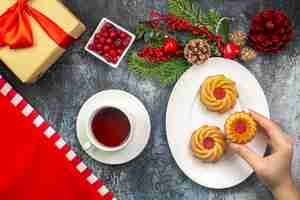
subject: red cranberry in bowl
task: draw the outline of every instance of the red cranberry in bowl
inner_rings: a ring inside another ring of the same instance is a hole
[[[114,41],[110,38],[107,38],[106,40],[106,44],[107,44],[111,45],[113,42]]]
[[[104,37],[100,37],[99,39],[99,43],[104,44],[105,42],[105,38]]]
[[[101,43],[97,43],[99,44],[96,44],[96,50],[98,51],[103,49],[103,45]]]
[[[120,55],[124,52],[123,51],[122,49],[117,49],[117,54]]]
[[[107,52],[110,50],[110,46],[106,45],[105,45],[103,49],[106,53]]]
[[[107,30],[113,27],[113,25],[111,23],[107,22],[106,22],[103,27],[103,28]]]
[[[122,41],[122,45],[123,47],[127,47],[129,45],[130,41],[130,39],[126,39]]]
[[[110,36],[111,39],[115,39],[117,36],[117,35],[116,31],[111,31],[109,36]]]
[[[100,33],[97,33],[95,36],[95,40],[98,40],[103,37]]]
[[[109,51],[110,55],[110,56],[115,57],[117,57],[117,53],[116,50],[112,49]]]
[[[120,38],[124,39],[125,38],[128,36],[125,32],[120,32],[119,34]]]
[[[92,38],[89,41],[85,48],[88,51],[97,57],[113,67],[116,67],[119,62],[123,57],[135,38],[135,36],[121,27],[115,24],[108,19],[104,18],[100,23]]]
[[[111,61],[115,64],[116,63],[117,63],[119,58],[117,57],[112,57]]]
[[[105,38],[108,38],[109,36],[109,32],[105,31],[103,31],[102,33],[101,31],[101,36]]]

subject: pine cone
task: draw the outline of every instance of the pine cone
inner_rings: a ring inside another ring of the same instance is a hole
[[[255,59],[256,59],[256,57],[257,55],[255,50],[251,48],[248,47],[244,47],[241,51],[240,57],[241,59],[242,60],[246,62],[251,61]]]
[[[187,60],[192,64],[202,64],[208,60],[208,59],[211,55],[210,45],[207,42],[207,41],[200,39],[193,39],[195,40],[190,40],[186,45],[184,51],[184,55]]]
[[[281,11],[277,10],[269,9],[261,12],[254,16],[251,21],[251,25],[249,35],[249,40],[251,44],[254,49],[261,52],[276,53],[283,49],[291,40],[293,36],[293,30],[291,22],[287,15]]]
[[[229,40],[237,45],[241,47],[244,47],[246,43],[247,39],[247,33],[240,31],[235,31],[237,32],[233,32],[229,34]]]

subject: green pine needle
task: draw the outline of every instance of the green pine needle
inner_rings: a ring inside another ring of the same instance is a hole
[[[151,27],[143,23],[141,23],[136,27],[135,34],[137,37],[137,39],[143,39],[146,44],[150,47],[159,47],[163,45],[165,38],[165,33],[164,33],[161,31],[154,29]]]
[[[168,9],[169,13],[178,17],[181,17],[191,21],[192,23],[197,24],[201,19],[202,13],[200,8],[198,8],[200,7],[191,1],[193,0],[168,0]]]
[[[168,0],[168,12],[173,15],[189,20],[195,25],[200,26],[206,26],[210,32],[216,34],[216,30],[218,22],[220,21],[222,17],[220,13],[214,9],[209,9],[206,14],[203,12],[198,4],[192,0]],[[228,34],[228,30],[226,29],[228,24],[226,22],[222,24],[221,25],[221,30],[219,34],[223,36],[224,38]]]
[[[143,59],[138,56],[136,52],[131,52],[128,59],[128,66],[130,71],[132,71],[138,75],[143,78],[152,78],[157,79],[160,81],[161,85],[166,86],[175,83],[179,78],[191,65],[184,58],[174,59],[164,62],[154,64],[150,63]]]
[[[210,32],[215,33],[216,33],[216,28],[218,23],[221,18],[221,16],[217,11],[213,9],[209,9],[206,15],[202,17],[201,25],[206,25],[208,28]]]

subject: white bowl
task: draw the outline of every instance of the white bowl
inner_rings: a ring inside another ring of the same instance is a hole
[[[116,24],[110,20],[106,18],[103,18],[98,25],[92,36],[90,38],[84,49],[88,52],[104,62],[110,66],[116,69],[132,45],[135,39],[136,38],[134,34],[128,31],[122,27]],[[128,34],[131,38],[131,39],[128,45],[125,50],[124,50],[117,63],[115,64],[108,62],[104,57],[89,49],[88,47],[93,41],[95,37],[96,33],[98,33],[106,22],[107,22],[113,25],[118,29]]]

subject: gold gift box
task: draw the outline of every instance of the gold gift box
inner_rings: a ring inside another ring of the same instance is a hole
[[[0,48],[0,59],[23,83],[32,83],[39,79],[47,70],[52,64],[56,62],[59,57],[63,54],[65,50],[59,46],[49,37],[35,20],[29,16],[34,40],[34,44],[31,48],[17,49],[11,49],[8,47],[4,47]],[[67,33],[76,39],[86,30],[85,26],[81,23],[79,19],[72,14],[59,0],[29,0],[28,4],[38,10],[52,20],[58,25]],[[0,7],[0,15],[16,2],[16,0],[1,0]]]

